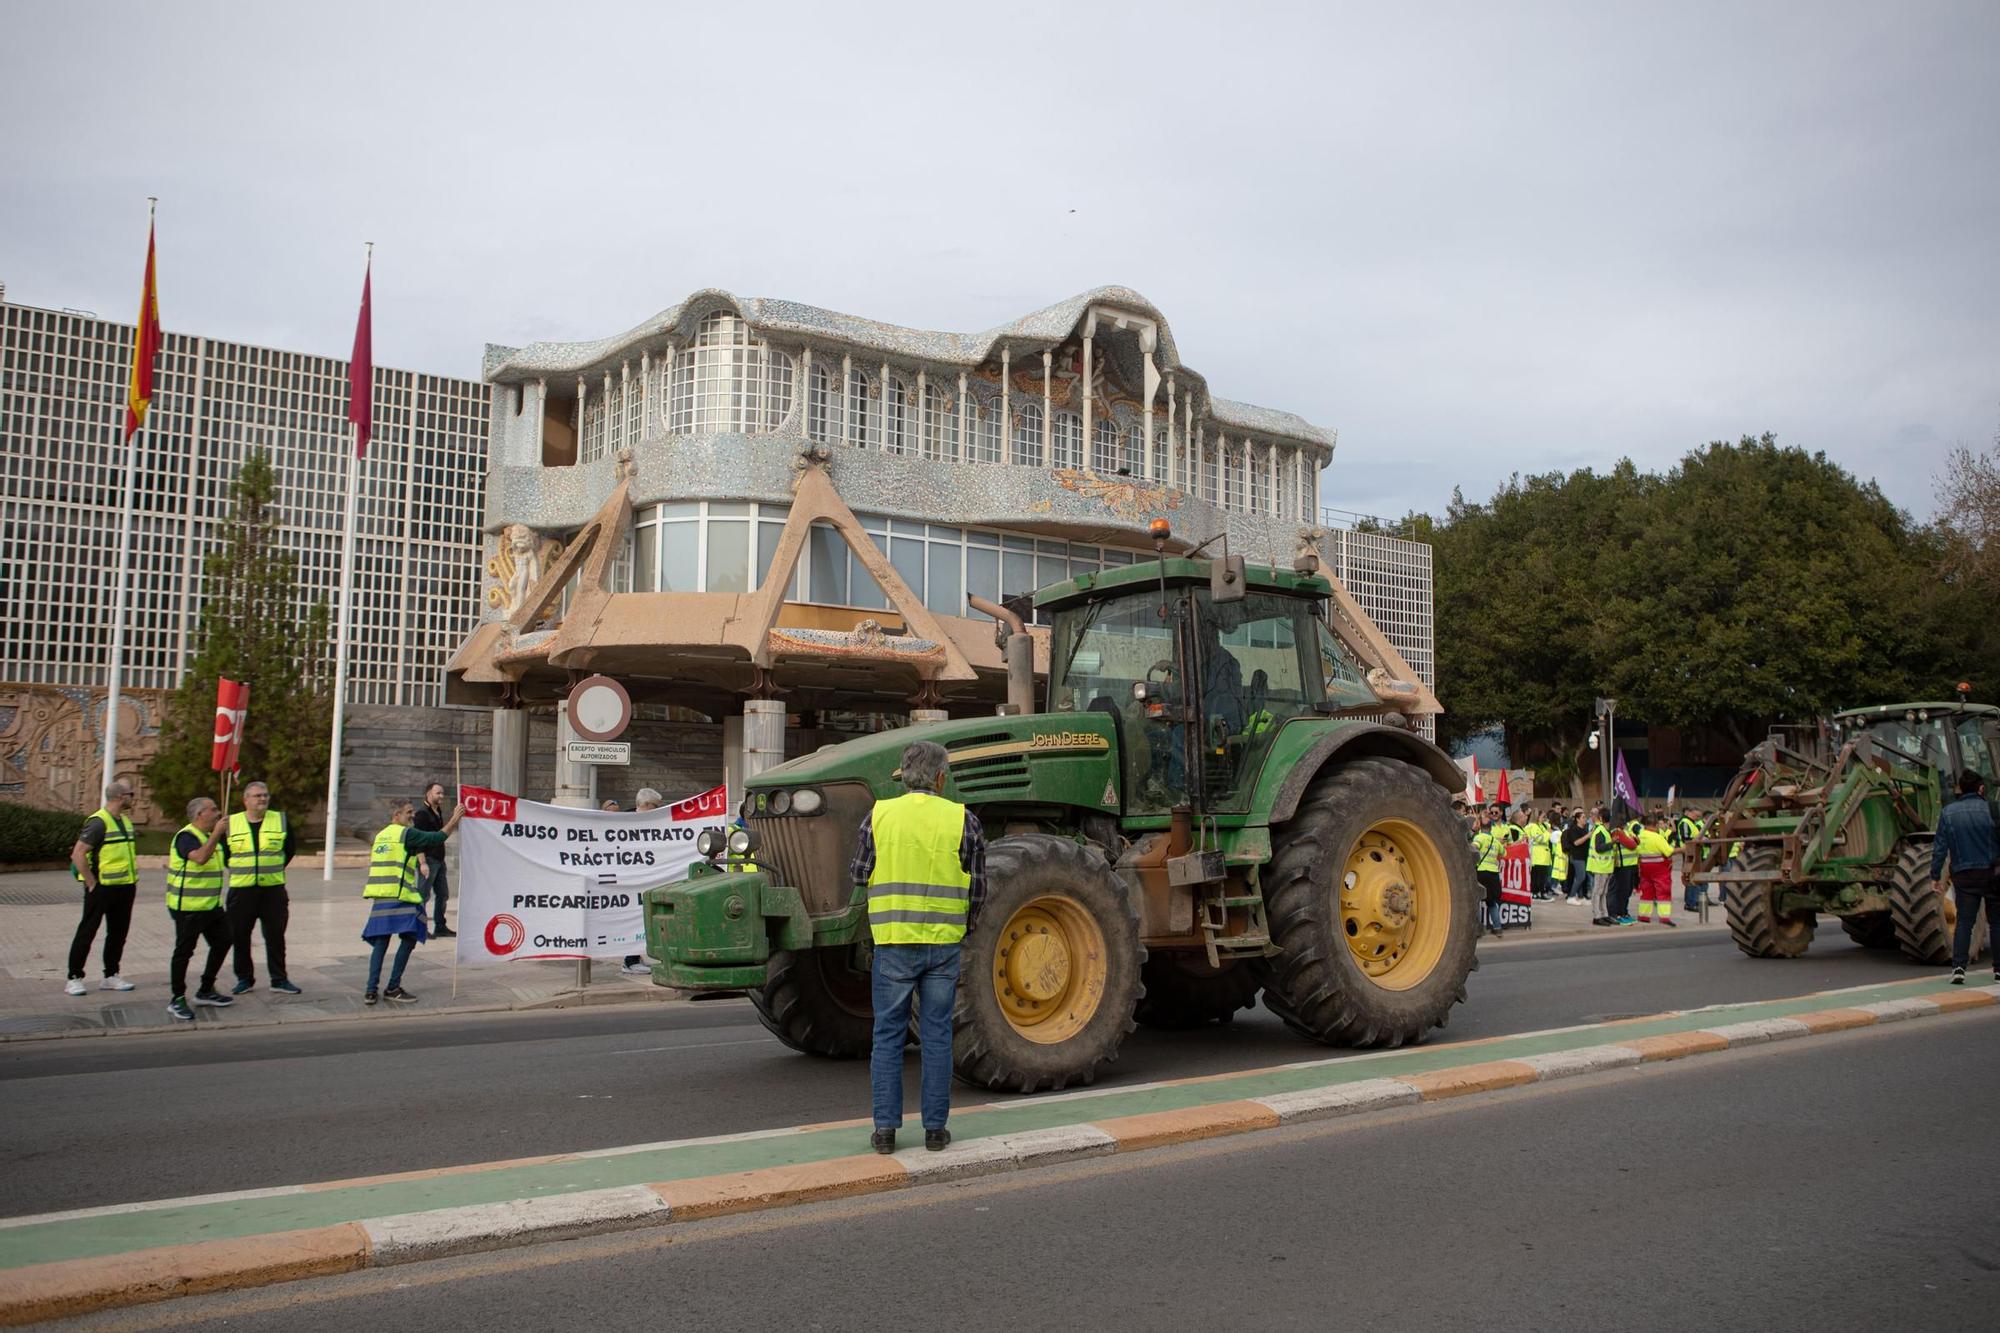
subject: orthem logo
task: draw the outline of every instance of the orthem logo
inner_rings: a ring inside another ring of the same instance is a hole
[[[505,956],[517,950],[526,939],[526,929],[516,916],[508,914],[498,914],[490,919],[484,933],[484,943],[489,952],[497,956]]]

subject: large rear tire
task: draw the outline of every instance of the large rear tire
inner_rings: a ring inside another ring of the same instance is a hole
[[[872,1047],[872,994],[870,974],[857,965],[855,948],[837,947],[778,952],[770,961],[765,985],[749,994],[758,1018],[784,1045],[807,1054],[846,1059],[865,1057]]]
[[[1184,951],[1150,956],[1142,972],[1145,993],[1135,1009],[1135,1020],[1144,1027],[1166,1030],[1186,1030],[1212,1023],[1230,1023],[1238,1011],[1254,1006],[1262,981],[1259,968],[1247,959],[1225,964],[1219,969],[1209,967],[1205,954]]]
[[[1873,912],[1839,919],[1842,929],[1853,942],[1865,948],[1885,950],[1893,950],[1899,947],[1892,915],[1887,912]]]
[[[1134,1008],[1145,992],[1140,975],[1146,958],[1135,904],[1099,848],[1052,835],[1031,834],[1002,837],[988,846],[986,899],[963,947],[954,1028],[954,1069],[961,1080],[987,1089],[1027,1092],[1090,1084],[1135,1026]]]
[[[1462,825],[1452,814],[1445,791],[1422,770],[1397,761],[1371,756],[1315,777],[1290,820],[1273,830],[1273,850],[1264,884],[1275,954],[1266,964],[1264,1003],[1294,1031],[1322,1043],[1393,1047],[1415,1042],[1446,1022],[1451,1007],[1465,998],[1465,980],[1474,966],[1476,922],[1483,900]]]
[[[1958,909],[1956,901],[1944,885],[1930,879],[1931,845],[1928,841],[1908,841],[1900,847],[1888,886],[1896,940],[1906,957],[1919,964],[1940,965],[1950,962]],[[1975,922],[1969,959],[1976,962],[1984,956],[1987,934],[1983,923]]]
[[[1725,916],[1733,939],[1741,951],[1754,958],[1793,958],[1805,955],[1815,935],[1815,916],[1812,912],[1779,913],[1774,902],[1778,881],[1745,879],[1724,881]],[[1767,846],[1748,847],[1737,860],[1740,870],[1755,872],[1775,871],[1780,864],[1777,850]]]

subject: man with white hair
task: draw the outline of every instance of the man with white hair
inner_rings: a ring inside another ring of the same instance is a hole
[[[200,795],[187,803],[187,823],[177,832],[169,848],[166,900],[174,926],[175,942],[170,964],[170,1017],[191,1023],[196,1018],[186,993],[187,972],[198,940],[207,942],[208,950],[193,1003],[200,1006],[228,1007],[234,1000],[216,991],[215,984],[233,943],[222,902],[224,871],[219,848],[228,828],[214,799]]]
[[[244,994],[256,986],[251,947],[254,932],[262,931],[271,990],[292,996],[302,992],[287,976],[285,936],[290,912],[285,870],[296,851],[293,828],[284,813],[272,811],[268,785],[254,780],[243,788],[244,809],[229,817],[224,841],[228,890],[225,908],[233,935],[234,995]]]
[[[104,927],[103,964],[104,976],[99,989],[127,992],[135,987],[120,975],[122,952],[128,933],[137,887],[136,842],[128,812],[132,802],[132,784],[121,779],[112,781],[104,790],[104,805],[87,819],[71,852],[72,875],[84,886],[83,913],[69,951],[66,991],[71,996],[85,995],[85,967],[100,924]]]
[[[635,808],[639,813],[659,809],[665,802],[660,792],[650,787],[643,787],[636,793]],[[624,956],[620,970],[624,974],[638,976],[649,976],[652,970],[642,954]],[[612,803],[611,808],[616,810],[616,804]]]

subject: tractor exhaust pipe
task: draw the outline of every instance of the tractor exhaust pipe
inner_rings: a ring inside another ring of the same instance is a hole
[[[1007,672],[1007,711],[1016,716],[1035,712],[1034,690],[1033,639],[1021,617],[1007,608],[977,595],[967,595],[968,606],[996,620],[996,641],[1003,650]]]

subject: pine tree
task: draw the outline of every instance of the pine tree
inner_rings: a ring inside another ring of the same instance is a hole
[[[169,704],[160,747],[143,771],[160,808],[174,818],[192,796],[217,793],[218,776],[210,768],[218,677],[249,684],[248,711],[240,750],[241,782],[261,780],[269,785],[273,806],[299,822],[321,797],[329,758],[332,705],[328,606],[322,599],[303,615],[298,611],[297,557],[281,548],[277,524],[277,476],[265,451],[252,450],[231,484],[232,505],[223,545],[205,559],[206,598],[199,621],[196,655]]]

